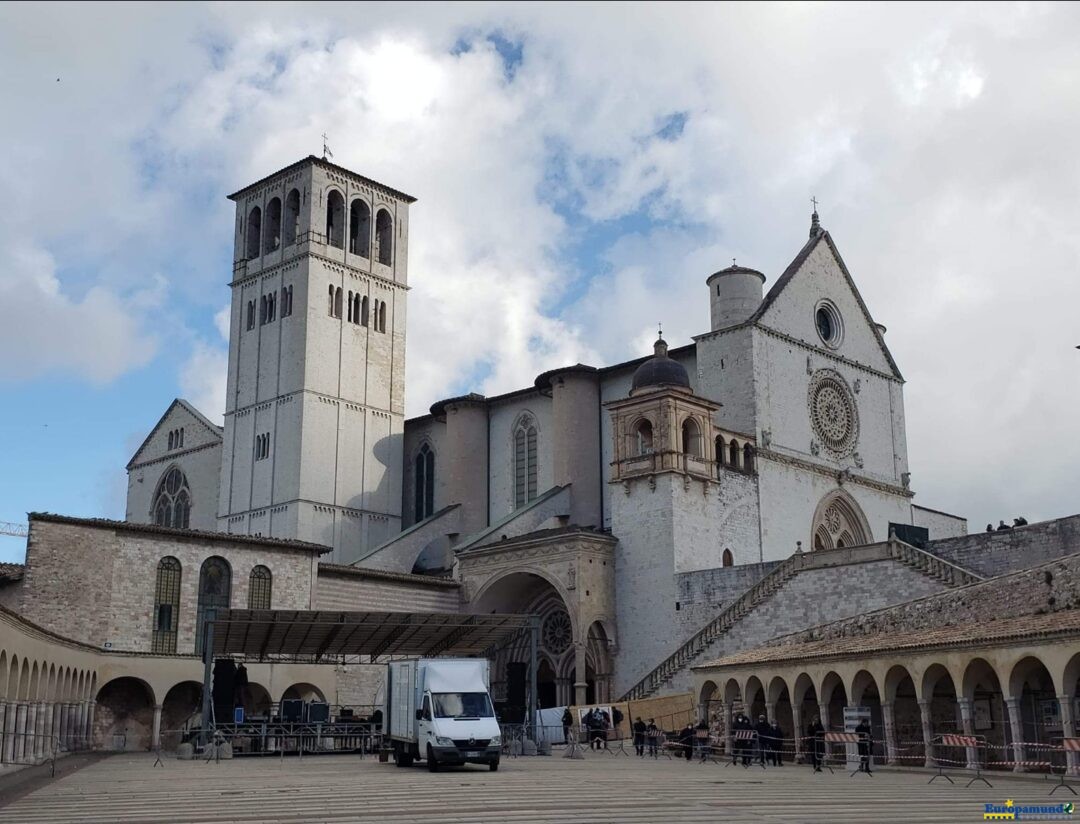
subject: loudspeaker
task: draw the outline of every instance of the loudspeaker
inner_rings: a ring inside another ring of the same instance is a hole
[[[282,699],[280,707],[282,722],[299,722],[303,720],[304,701],[298,699]]]
[[[312,723],[327,723],[329,720],[329,704],[324,702],[311,702],[308,707],[308,721]]]

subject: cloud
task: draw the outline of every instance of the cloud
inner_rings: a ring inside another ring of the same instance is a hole
[[[0,212],[2,246],[0,342],[20,354],[6,376],[25,378],[59,368],[103,383],[145,362],[164,328],[193,343],[178,369],[180,390],[211,416],[223,409],[224,356],[210,322],[220,331],[234,216],[221,195],[319,149],[325,130],[339,163],[420,197],[411,214],[407,402],[412,415],[444,396],[472,389],[492,393],[529,385],[537,372],[565,362],[605,363],[645,353],[658,319],[675,345],[708,328],[704,277],[735,257],[775,278],[805,240],[810,194],[821,198],[821,211],[904,373],[910,457],[919,503],[969,513],[975,522],[1024,513],[1030,520],[1071,512],[1080,445],[1070,411],[1080,406],[1076,359],[1073,309],[1080,298],[1080,172],[1071,138],[1080,126],[1076,6],[1043,4],[623,6],[614,15],[597,7],[520,5],[368,6],[362,18],[344,6],[265,7],[177,6],[151,11],[67,10],[40,39],[41,17],[27,6],[0,11],[13,46],[2,59],[29,80],[0,89],[4,110],[21,112],[5,131],[0,185],[20,207]]]

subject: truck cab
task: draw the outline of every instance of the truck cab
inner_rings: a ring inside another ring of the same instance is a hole
[[[421,659],[413,661],[396,661],[389,664],[387,734],[392,743],[396,764],[409,767],[417,758],[425,760],[430,771],[436,771],[440,765],[459,765],[469,763],[487,764],[492,771],[498,770],[501,747],[500,730],[488,690],[488,661],[481,659]]]

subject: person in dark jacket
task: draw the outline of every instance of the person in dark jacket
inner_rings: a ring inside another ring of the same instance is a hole
[[[564,743],[570,744],[571,739],[572,729],[574,720],[571,712],[569,708],[565,708],[561,720],[564,736]]]
[[[783,732],[778,723],[774,722],[771,726],[771,742],[772,746],[771,755],[771,759],[774,766],[782,766],[783,742],[784,737]]]
[[[763,767],[768,756],[771,761],[772,741],[772,727],[768,722],[765,715],[759,715],[758,721],[755,728],[757,734],[760,762]]]
[[[632,728],[634,736],[634,745],[636,753],[639,757],[644,757],[645,751],[645,743],[647,727],[639,716],[635,721]]]
[[[736,756],[741,757],[742,765],[748,767],[753,756],[753,742],[749,739],[736,739],[734,749]],[[736,721],[732,727],[733,731],[753,731],[754,728],[749,719],[745,714],[740,713]]]
[[[659,744],[660,732],[656,724],[654,719],[651,718],[645,730],[646,739],[648,743],[648,754],[653,757],[657,757]]]
[[[814,771],[821,772],[822,761],[824,753],[824,730],[819,717],[815,717],[809,726],[807,732],[807,738],[809,743]]]
[[[695,746],[696,752],[699,758],[706,761],[709,750],[709,727],[706,719],[701,719],[695,728]]]
[[[683,749],[683,753],[688,762],[692,760],[693,752],[694,730],[689,721],[686,726],[681,731],[679,737],[680,743]]]
[[[860,760],[859,771],[865,772],[872,775],[871,765],[872,731],[869,723],[867,719],[863,718],[856,727],[854,731],[859,735],[858,748]]]

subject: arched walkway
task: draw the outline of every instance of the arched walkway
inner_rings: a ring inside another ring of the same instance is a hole
[[[323,694],[318,688],[311,684],[302,682],[292,685],[285,690],[282,695],[281,700],[301,700],[305,702],[321,702],[325,701]]]
[[[152,689],[142,680],[130,677],[123,677],[107,682],[97,694],[93,736],[95,747],[108,750],[129,751],[149,750],[152,743],[155,701]]]

